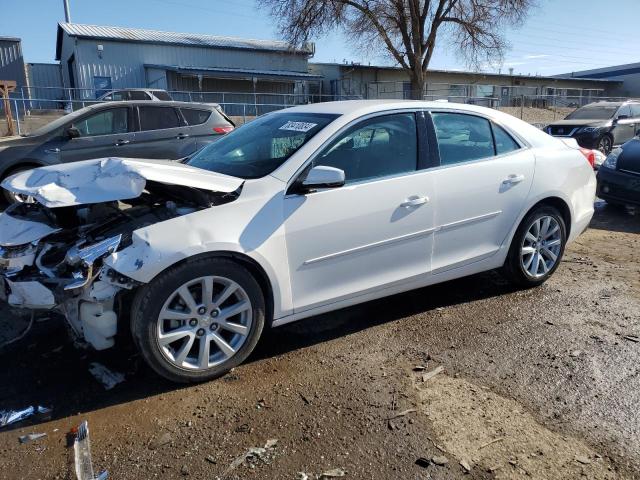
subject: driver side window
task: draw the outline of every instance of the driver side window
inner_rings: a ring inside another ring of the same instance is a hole
[[[315,159],[314,166],[328,166],[338,168],[345,171],[346,184],[417,171],[417,140],[415,115],[411,113],[401,113],[376,117],[362,122],[349,129],[330,144],[328,148]]]
[[[89,136],[105,135],[125,133],[128,131],[128,113],[126,108],[114,108],[90,116],[81,121],[73,124],[79,131],[82,137]]]

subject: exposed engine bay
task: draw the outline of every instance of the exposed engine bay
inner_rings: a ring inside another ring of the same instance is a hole
[[[241,188],[231,192],[217,192],[186,186],[146,180],[143,193],[134,198],[96,203],[65,206],[50,208],[39,202],[14,204],[0,215],[0,298],[13,307],[35,310],[54,310],[63,314],[74,332],[98,350],[106,349],[114,345],[121,299],[134,292],[142,284],[118,272],[104,263],[109,256],[130,246],[133,232],[141,228],[235,200]]]

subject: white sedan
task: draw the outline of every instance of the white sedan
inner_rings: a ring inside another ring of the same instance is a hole
[[[385,296],[497,268],[522,287],[540,286],[557,268],[566,245],[586,229],[592,216],[596,181],[591,167],[581,152],[513,117],[491,109],[465,105],[408,101],[351,101],[302,106],[271,113],[245,125],[197,153],[184,163],[111,158],[44,167],[6,179],[3,188],[35,198],[34,203],[11,206],[0,219],[0,296],[14,307],[62,312],[77,335],[98,349],[113,347],[118,329],[130,328],[143,357],[156,372],[179,383],[215,378],[247,359],[264,329]]]

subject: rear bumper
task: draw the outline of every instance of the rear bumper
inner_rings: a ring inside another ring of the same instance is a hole
[[[597,197],[617,203],[625,204],[640,205],[640,174],[636,174],[623,172],[606,168],[602,168],[598,170],[597,179]]]

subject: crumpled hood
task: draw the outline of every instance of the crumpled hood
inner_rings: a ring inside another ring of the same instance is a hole
[[[50,208],[107,202],[135,198],[141,195],[148,181],[195,188],[224,193],[233,192],[241,186],[244,180],[234,177],[212,172],[167,160],[147,160],[124,158],[104,158],[37,168],[33,170],[19,173],[6,179],[0,186],[10,191],[34,197],[39,203]]]

